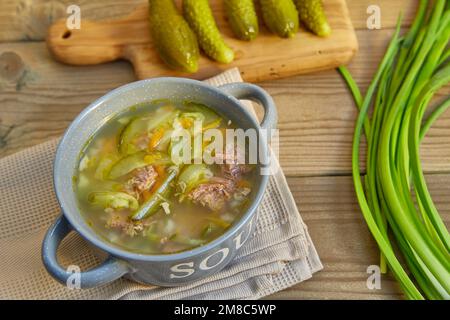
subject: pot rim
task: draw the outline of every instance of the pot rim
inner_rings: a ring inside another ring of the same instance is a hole
[[[250,121],[254,128],[258,129],[259,140],[263,137],[260,131],[261,127],[253,115],[246,109],[242,105],[235,97],[224,92],[218,88],[201,81],[191,79],[175,77],[160,77],[136,81],[119,87],[107,93],[90,104],[74,119],[66,130],[58,145],[54,159],[53,180],[55,194],[62,212],[74,230],[90,243],[113,256],[127,260],[150,262],[170,262],[184,259],[200,255],[206,253],[215,248],[235,234],[240,228],[248,224],[248,223],[256,213],[258,207],[263,197],[269,179],[269,175],[262,175],[261,182],[258,190],[251,205],[243,215],[227,230],[220,236],[204,245],[185,251],[169,254],[155,254],[157,255],[131,252],[109,243],[106,239],[103,239],[92,231],[92,233],[84,231],[72,215],[73,215],[65,204],[64,198],[62,194],[65,190],[60,190],[57,186],[57,177],[59,170],[69,170],[61,162],[63,154],[65,150],[65,142],[70,136],[73,131],[88,117],[91,112],[100,107],[107,101],[121,96],[136,87],[145,86],[149,86],[155,83],[163,82],[173,84],[181,83],[194,85],[213,92],[237,106],[242,114]],[[261,153],[264,157],[268,157],[268,142],[261,144],[265,150]],[[79,211],[75,214],[81,215]]]

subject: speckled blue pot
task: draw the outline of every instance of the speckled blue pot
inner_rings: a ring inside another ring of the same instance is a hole
[[[265,91],[254,85],[243,83],[228,84],[217,88],[198,81],[181,78],[156,78],[132,83],[114,90],[92,103],[74,120],[65,133],[58,147],[54,163],[54,187],[61,208],[62,214],[49,229],[43,242],[42,256],[45,267],[52,276],[62,283],[66,283],[73,273],[69,272],[60,266],[56,258],[56,252],[61,241],[73,229],[93,245],[108,254],[108,258],[99,266],[93,269],[80,273],[80,284],[83,289],[105,284],[124,276],[141,283],[165,286],[175,286],[189,283],[217,272],[229,263],[253,231],[256,219],[256,210],[262,198],[268,182],[268,175],[258,175],[257,188],[252,204],[246,213],[222,236],[203,246],[181,253],[165,255],[148,255],[129,252],[110,244],[93,232],[80,214],[72,185],[72,179],[78,164],[78,157],[86,141],[109,119],[117,113],[133,105],[158,99],[191,100],[206,104],[232,120],[234,124],[243,129],[254,128],[260,132],[259,138],[265,142],[261,144],[263,163],[267,163],[268,151],[267,142],[260,129],[274,129],[277,121],[276,109],[272,99]],[[265,115],[261,124],[257,123],[250,113],[241,104],[237,99],[250,99],[259,102],[265,110]]]

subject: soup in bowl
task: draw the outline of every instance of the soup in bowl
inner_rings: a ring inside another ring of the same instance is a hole
[[[104,284],[123,276],[139,282],[164,286],[182,285],[207,276],[222,269],[251,237],[254,228],[257,210],[268,181],[267,167],[270,163],[266,130],[275,129],[276,113],[271,97],[257,86],[241,83],[232,84],[216,88],[197,81],[177,78],[159,78],[135,82],[115,90],[93,103],[78,116],[67,130],[58,147],[54,167],[55,191],[63,213],[49,230],[44,240],[42,253],[44,264],[51,275],[61,282],[67,282],[72,273],[60,266],[56,258],[56,252],[60,242],[72,229],[79,233],[94,246],[108,254],[108,258],[98,267],[80,273],[80,286],[86,288]],[[261,125],[237,99],[251,99],[260,103],[266,112]],[[255,147],[251,149],[252,139]]]
[[[147,254],[170,254],[199,247],[219,237],[247,210],[255,188],[254,165],[245,161],[247,148],[238,149],[237,136],[233,135],[232,141],[226,141],[226,135],[235,131],[232,121],[220,115],[205,105],[187,101],[170,101],[164,100],[134,106],[108,120],[88,142],[80,155],[80,161],[74,180],[74,189],[79,203],[80,211],[88,223],[97,233],[112,244],[129,251]],[[191,155],[182,160],[180,153],[185,148]],[[209,150],[210,164],[205,163],[203,154]],[[199,138],[198,152],[194,152],[194,141]]]

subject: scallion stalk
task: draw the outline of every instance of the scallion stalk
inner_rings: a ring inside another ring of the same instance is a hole
[[[381,251],[380,265],[382,272],[386,271],[386,263],[400,284],[408,299],[450,299],[450,235],[437,210],[427,187],[420,160],[419,147],[421,141],[433,123],[450,105],[450,97],[436,107],[427,120],[423,121],[426,110],[435,93],[441,88],[450,83],[450,69],[448,44],[450,39],[450,9],[445,0],[437,0],[433,2],[421,0],[416,18],[405,38],[400,36],[400,19],[393,37],[364,98],[345,66],[339,68],[353,95],[359,112],[355,127],[352,151],[352,173],[357,198],[364,218]],[[359,165],[360,143],[364,128],[367,141],[366,175],[363,183]],[[388,233],[391,232],[411,274],[411,278],[397,257]],[[369,117],[369,108],[373,106],[373,114]]]

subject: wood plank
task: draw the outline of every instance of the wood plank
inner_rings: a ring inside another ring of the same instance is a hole
[[[8,43],[0,44],[0,138],[0,156],[7,155],[61,134],[73,118],[92,101],[114,88],[134,80],[132,69],[126,62],[117,62],[103,65],[87,67],[73,67],[57,63],[49,56],[44,43],[35,42],[31,43]],[[350,158],[353,129],[356,113],[351,97],[343,81],[335,70],[310,75],[298,76],[276,81],[260,83],[273,96],[278,107],[280,135],[280,160],[286,174],[303,176],[349,174],[351,163]],[[364,89],[367,85],[384,51],[382,43],[387,43],[392,30],[369,31],[357,31],[361,47],[360,52],[352,62],[350,68],[357,81]],[[446,112],[431,130],[422,147],[422,156],[426,171],[450,171],[450,112]],[[440,97],[450,94],[450,86],[440,93]]]
[[[368,266],[378,264],[379,254],[377,245],[369,232],[356,201],[351,177],[288,177],[288,183],[304,220],[324,265],[324,269],[309,280],[268,297],[274,299],[396,299],[403,298],[398,285],[390,274],[382,276],[381,290],[369,290],[366,285]],[[433,174],[426,177],[434,201],[444,221],[450,228],[450,186],[448,182],[450,178],[450,174]]]
[[[48,53],[44,43],[16,43],[0,46],[0,149],[1,155],[5,155],[60,135],[79,112],[90,102],[112,89],[128,82],[134,81],[134,74],[127,62],[120,62],[92,67],[70,67],[55,62]]]
[[[66,12],[68,6],[75,3],[71,0],[54,1],[44,0],[27,1],[7,0],[0,1],[0,41],[40,41],[44,40],[48,28],[54,21],[69,16]],[[127,13],[135,6],[147,2],[144,0],[104,0],[96,1],[83,0],[75,2],[81,7],[81,19],[106,19],[119,17]]]
[[[68,16],[66,10],[69,5],[74,4],[72,0],[38,0],[30,1],[2,0],[0,3],[0,42],[24,41],[33,40],[33,41],[45,39],[47,27],[57,20]],[[417,1],[413,2],[410,0],[379,0],[375,1],[369,0],[347,0],[354,26],[358,29],[366,29],[367,25],[366,21],[368,16],[367,9],[370,5],[377,4],[381,10],[382,28],[391,28],[394,26],[400,11],[404,11],[405,21],[406,24],[411,24]],[[79,0],[75,3],[81,7],[81,11],[82,19],[92,19],[96,20],[117,18],[125,15],[130,12],[137,6],[147,2],[147,0],[101,0],[95,1],[83,0]]]

